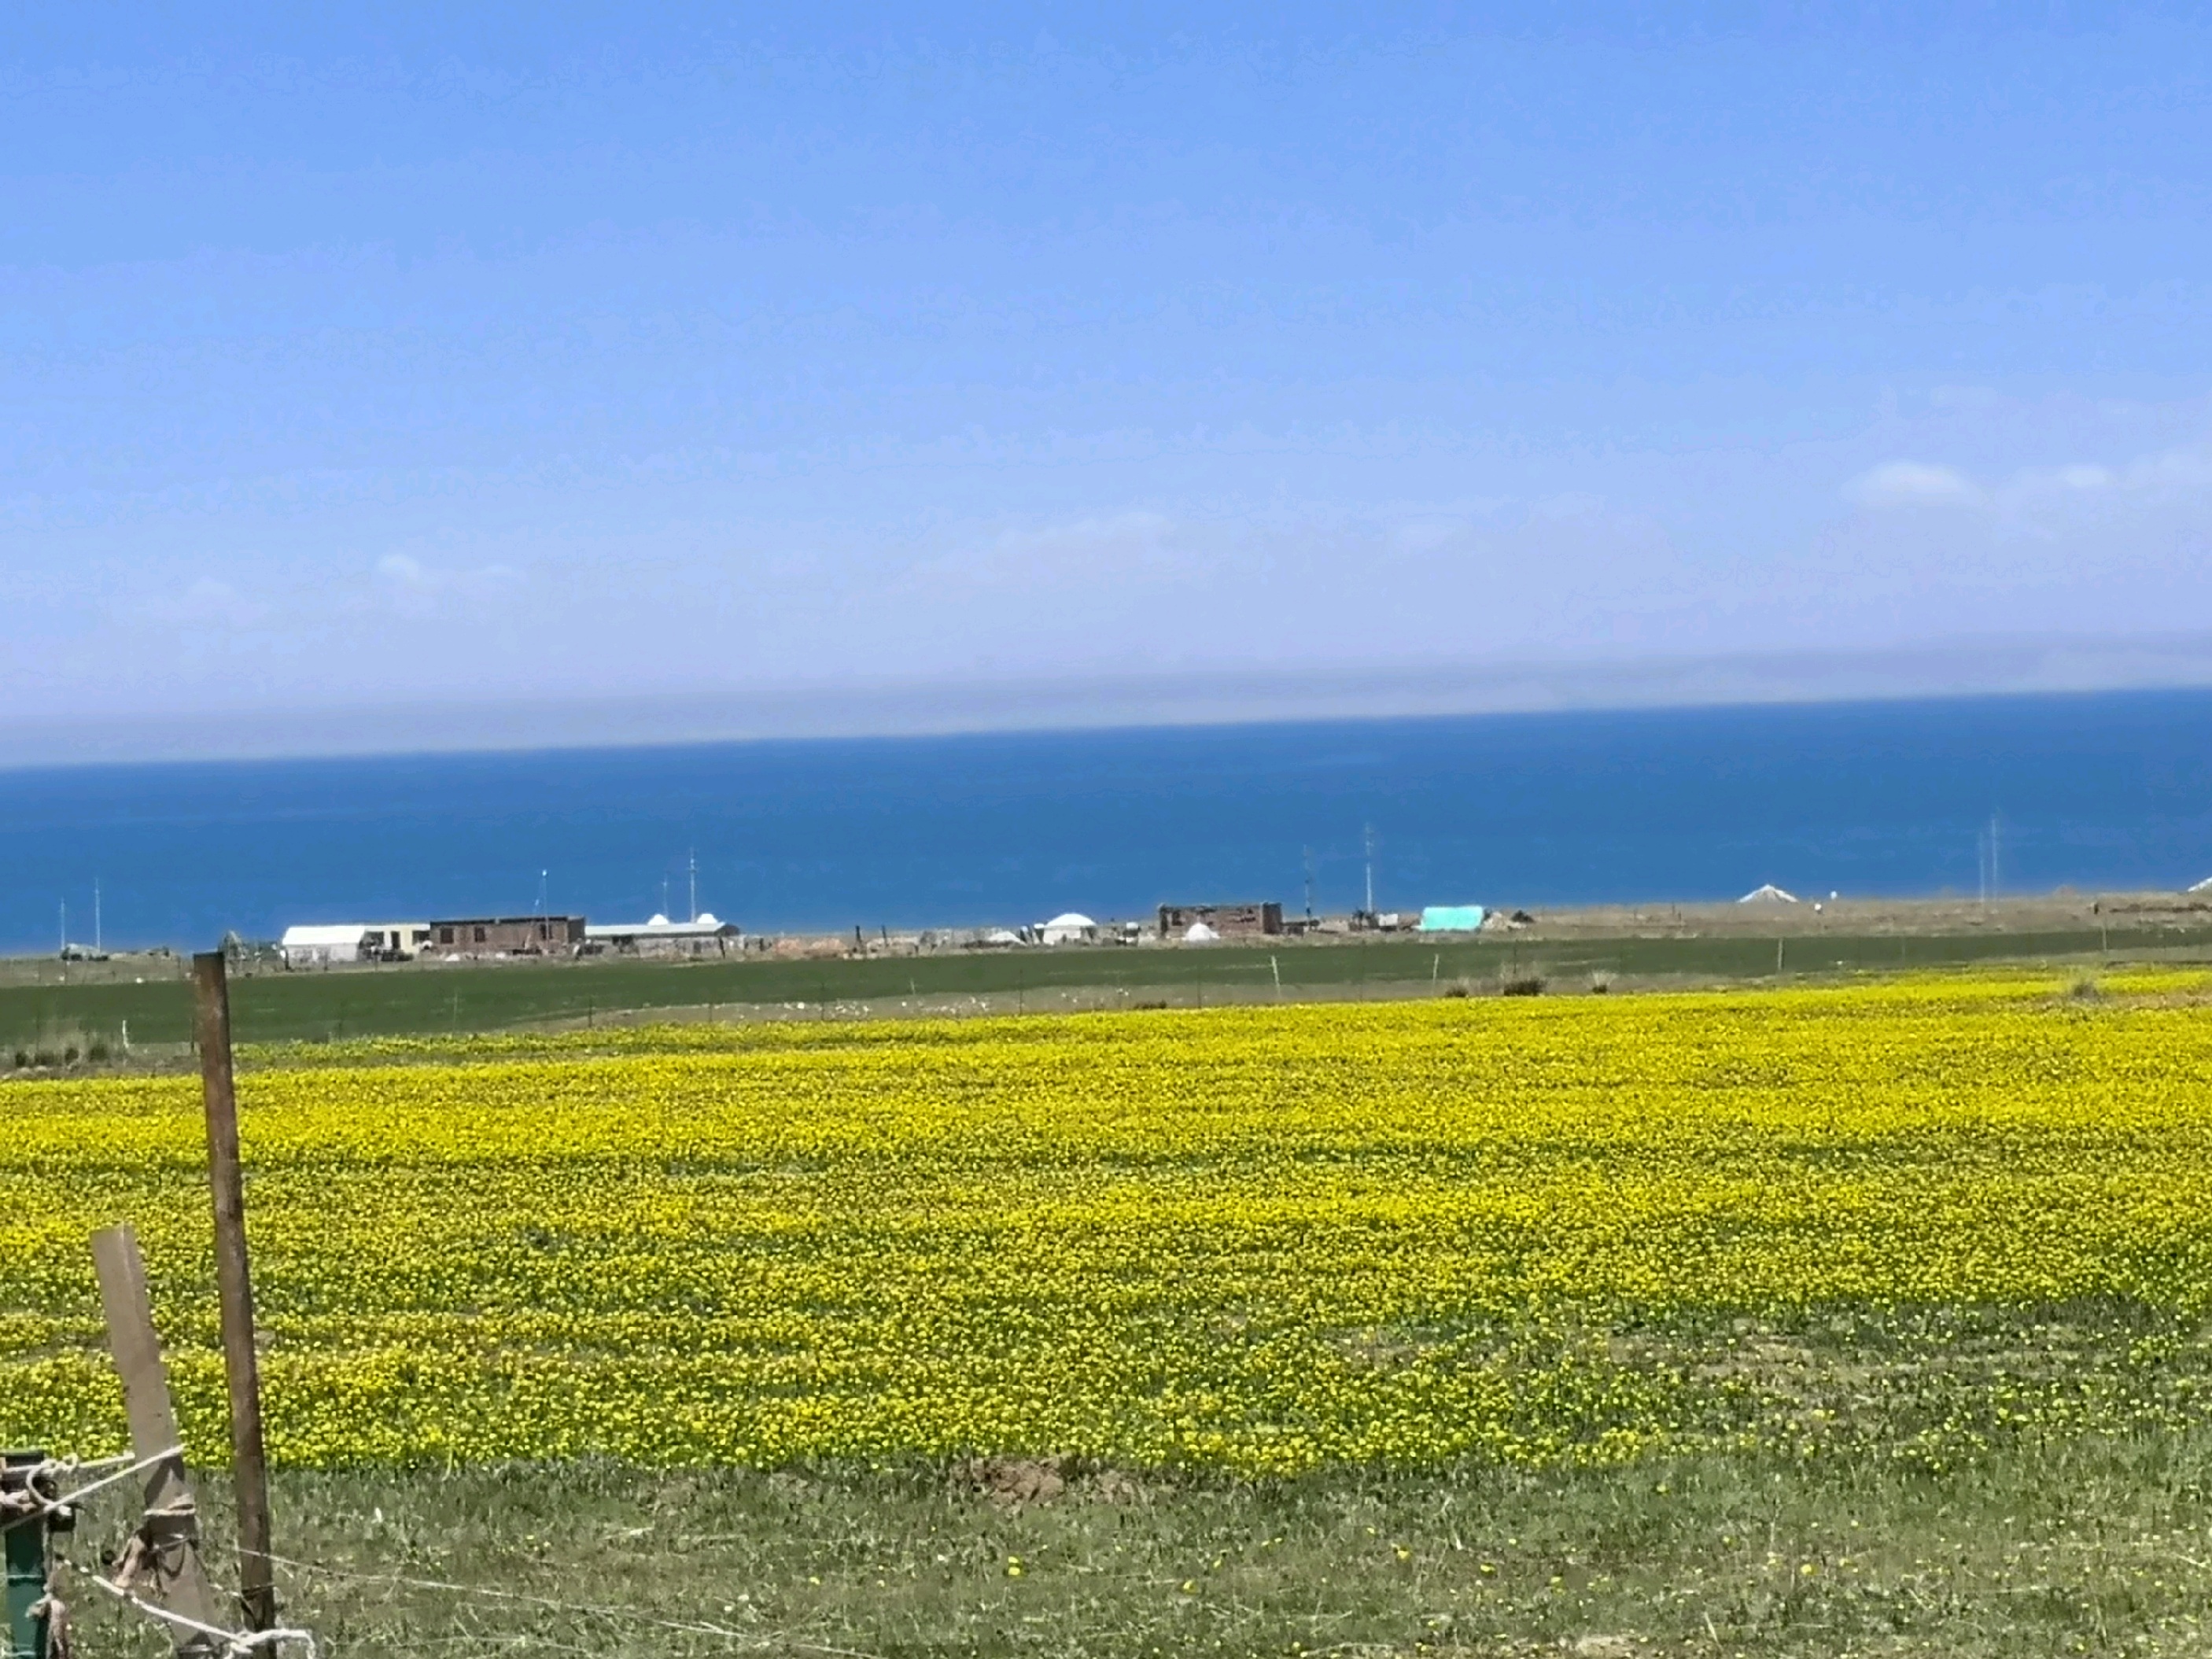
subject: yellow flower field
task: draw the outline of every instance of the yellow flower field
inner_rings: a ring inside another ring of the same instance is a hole
[[[1809,1457],[1860,1444],[1940,1463],[2014,1433],[2112,1432],[2198,1416],[2212,1366],[2202,1327],[2212,1291],[2212,1013],[2171,977],[2081,1003],[2031,981],[1931,981],[1836,990],[1280,1008],[929,1024],[763,1026],[483,1041],[433,1064],[396,1041],[261,1065],[240,1080],[271,1453],[291,1465],[606,1455],[656,1464],[1057,1451],[1127,1464],[1289,1472],[1325,1464],[1595,1462],[1707,1445],[1768,1445]],[[216,1457],[224,1443],[196,1081],[0,1083],[0,1442],[107,1450],[123,1439],[85,1237],[124,1217],[139,1226],[194,1451]]]

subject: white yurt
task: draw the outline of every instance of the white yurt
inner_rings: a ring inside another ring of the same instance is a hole
[[[1218,941],[1220,936],[1217,930],[1203,921],[1195,921],[1190,925],[1182,936],[1184,943],[1192,944],[1206,944]]]
[[[1056,916],[1041,926],[1039,934],[1042,943],[1049,945],[1084,942],[1096,938],[1097,927],[1093,920],[1079,913],[1068,912]]]

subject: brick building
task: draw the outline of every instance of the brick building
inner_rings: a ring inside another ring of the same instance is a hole
[[[565,956],[577,953],[586,937],[585,918],[558,915],[434,920],[428,925],[430,941],[425,948],[431,954],[470,956],[515,955]]]
[[[1194,924],[1202,923],[1223,938],[1278,935],[1284,932],[1282,907],[1279,902],[1244,903],[1178,905],[1163,904],[1158,907],[1159,930],[1162,939],[1182,938]]]

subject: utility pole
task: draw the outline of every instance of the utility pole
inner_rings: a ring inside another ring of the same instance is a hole
[[[687,851],[687,860],[689,881],[690,921],[696,923],[698,918],[698,906],[697,902],[696,851]]]
[[[270,1517],[233,1070],[230,1022],[224,957],[219,951],[194,956],[195,1031],[200,1058],[214,1212],[216,1259],[221,1328],[229,1403],[240,1559],[240,1600],[250,1630],[273,1628],[276,1612],[270,1551]]]
[[[94,955],[101,954],[103,951],[102,929],[101,884],[100,879],[96,875],[94,891]]]
[[[1371,823],[1365,826],[1364,831],[1364,843],[1365,873],[1365,912],[1370,921],[1376,913],[1374,889],[1374,857],[1376,842]]]
[[[1302,858],[1304,888],[1304,913],[1307,919],[1311,921],[1315,915],[1314,903],[1315,873],[1313,852],[1310,846],[1302,849]]]

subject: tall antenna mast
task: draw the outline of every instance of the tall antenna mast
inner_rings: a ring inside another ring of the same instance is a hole
[[[1999,818],[1994,811],[1990,820],[1989,833],[1990,896],[1994,900],[1997,896],[2000,886]]]
[[[94,952],[99,955],[103,950],[101,916],[101,890],[100,879],[96,875],[94,882]]]
[[[1365,912],[1371,918],[1376,913],[1375,905],[1373,863],[1376,847],[1376,839],[1371,823],[1364,828],[1364,842],[1365,866]]]
[[[1302,859],[1304,888],[1304,915],[1310,921],[1314,915],[1314,861],[1311,847],[1302,848]]]
[[[66,915],[66,899],[60,900],[59,908],[60,954],[66,956],[68,945]]]
[[[687,860],[690,891],[690,921],[696,922],[698,917],[696,851],[687,851]]]

